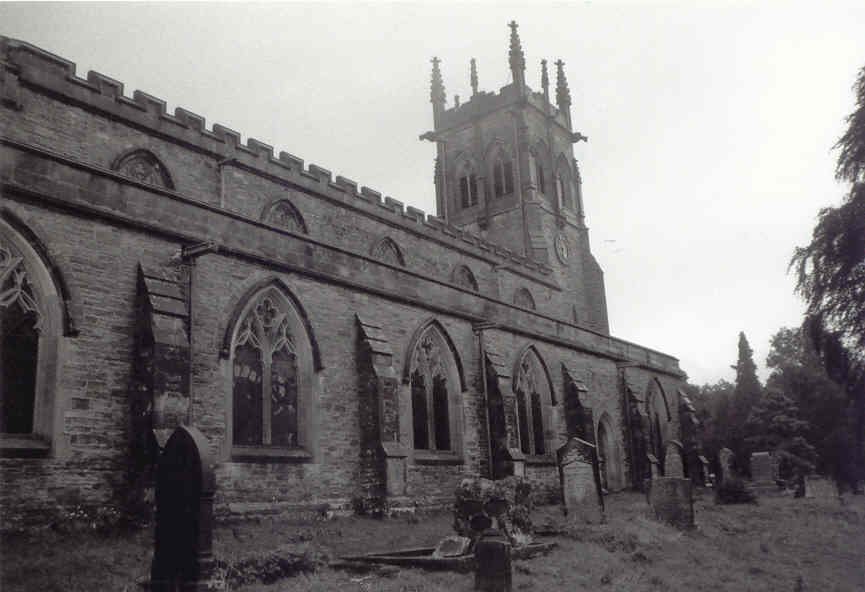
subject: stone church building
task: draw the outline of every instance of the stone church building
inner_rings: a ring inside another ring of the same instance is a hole
[[[22,41],[0,37],[0,513],[4,528],[52,516],[59,508],[124,503],[152,487],[152,467],[160,446],[179,423],[197,426],[215,453],[218,512],[271,511],[324,504],[347,509],[368,503],[407,507],[446,504],[462,477],[524,474],[550,502],[560,498],[555,451],[572,435],[597,443],[603,481],[609,491],[638,485],[649,475],[648,454],[663,460],[666,443],[680,439],[683,373],[674,357],[610,336],[602,272],[590,250],[579,171],[572,146],[584,138],[572,125],[569,92],[561,60],[555,63],[553,90],[544,60],[540,93],[525,83],[525,62],[515,23],[511,25],[509,59],[513,80],[497,92],[479,91],[473,60],[469,100],[448,107],[437,58],[433,60],[431,90],[433,128],[420,137],[435,144],[436,217],[270,146],[217,124],[207,128],[203,117],[181,108],[168,114],[163,101],[138,90],[127,97],[122,83],[92,71],[80,78],[73,63]]]

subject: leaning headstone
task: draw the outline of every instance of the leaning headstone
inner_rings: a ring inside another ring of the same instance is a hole
[[[484,592],[511,592],[512,588],[511,546],[508,538],[495,529],[489,529],[483,532],[481,539],[475,544],[475,560],[476,564],[475,581],[474,589]]]
[[[694,526],[694,518],[692,484],[689,479],[670,477],[663,477],[649,481],[648,501],[657,519],[680,528],[689,528]]]
[[[590,523],[601,523],[604,518],[604,506],[595,446],[578,438],[572,438],[557,450],[557,460],[565,512],[570,518]]]
[[[721,471],[719,478],[720,484],[734,476],[732,465],[733,465],[734,453],[728,448],[722,448],[719,452],[719,463]]]
[[[151,567],[151,590],[155,592],[198,591],[219,589],[220,583],[213,580],[214,559],[212,552],[213,504],[215,489],[213,463],[205,437],[195,427],[179,426],[167,441],[158,463],[156,489],[156,518],[154,556]]]
[[[680,478],[684,477],[683,458],[683,447],[681,443],[675,440],[670,440],[665,447],[665,477],[671,477]]]

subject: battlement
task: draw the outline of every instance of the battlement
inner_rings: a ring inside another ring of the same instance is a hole
[[[517,105],[524,99],[530,105],[542,113],[549,115],[555,123],[567,130],[567,122],[565,117],[556,106],[545,100],[543,93],[533,91],[527,86],[525,97],[521,97],[512,83],[501,88],[498,93],[484,91],[480,91],[468,100],[443,111],[437,131],[460,127],[469,123],[474,119],[504,108],[511,105]]]
[[[77,75],[75,63],[26,42],[0,36],[0,100],[7,105],[20,108],[20,87],[26,87],[38,89],[82,107],[100,112],[148,131],[161,137],[212,155],[221,163],[231,163],[284,184],[295,186],[340,202],[350,201],[352,206],[376,216],[386,216],[390,224],[396,224],[410,231],[423,234],[459,248],[473,250],[478,257],[493,257],[498,265],[514,265],[545,283],[552,270],[548,265],[525,258],[504,247],[489,242],[477,235],[449,224],[442,219],[354,181],[313,163],[305,164],[303,159],[282,150],[276,155],[272,146],[253,137],[243,142],[240,133],[218,123],[207,129],[204,117],[181,107],[169,114],[165,101],[137,89],[130,96],[126,95],[123,83],[101,73],[89,71],[84,79]]]

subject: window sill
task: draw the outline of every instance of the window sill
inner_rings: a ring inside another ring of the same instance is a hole
[[[463,464],[464,461],[462,457],[450,451],[439,451],[415,450],[413,457],[414,464],[421,465],[456,465]]]
[[[283,463],[298,463],[311,462],[313,457],[309,452],[301,448],[288,448],[257,446],[234,446],[231,450],[231,460],[235,462]]]
[[[526,455],[525,460],[526,465],[538,466],[556,466],[557,463],[555,457],[551,455],[533,455]]]
[[[5,458],[45,458],[49,456],[51,448],[50,443],[34,435],[28,434],[0,434],[0,457]]]

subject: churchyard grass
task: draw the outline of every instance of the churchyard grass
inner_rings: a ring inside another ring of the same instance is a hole
[[[561,529],[552,539],[559,545],[548,555],[514,563],[514,590],[573,591],[781,591],[796,591],[800,578],[805,590],[840,591],[865,590],[865,496],[846,496],[843,506],[837,499],[794,499],[790,497],[761,497],[759,505],[716,506],[710,492],[703,492],[696,501],[697,529],[683,532],[652,520],[643,495],[628,492],[607,497],[608,524],[575,526],[566,524],[557,507],[538,508],[534,522]],[[139,590],[135,580],[147,578],[152,550],[152,532],[145,530],[106,533],[44,531],[28,535],[4,535],[2,539],[2,591]],[[410,518],[400,517],[383,520],[354,517],[315,522],[289,522],[266,519],[217,526],[213,551],[226,560],[287,544],[325,553],[331,557],[409,547],[431,546],[451,530],[451,514],[443,512]],[[473,575],[397,568],[364,574],[326,568],[314,573],[303,574],[270,584],[241,585],[242,592],[348,591],[353,592],[467,592],[473,589]]]

